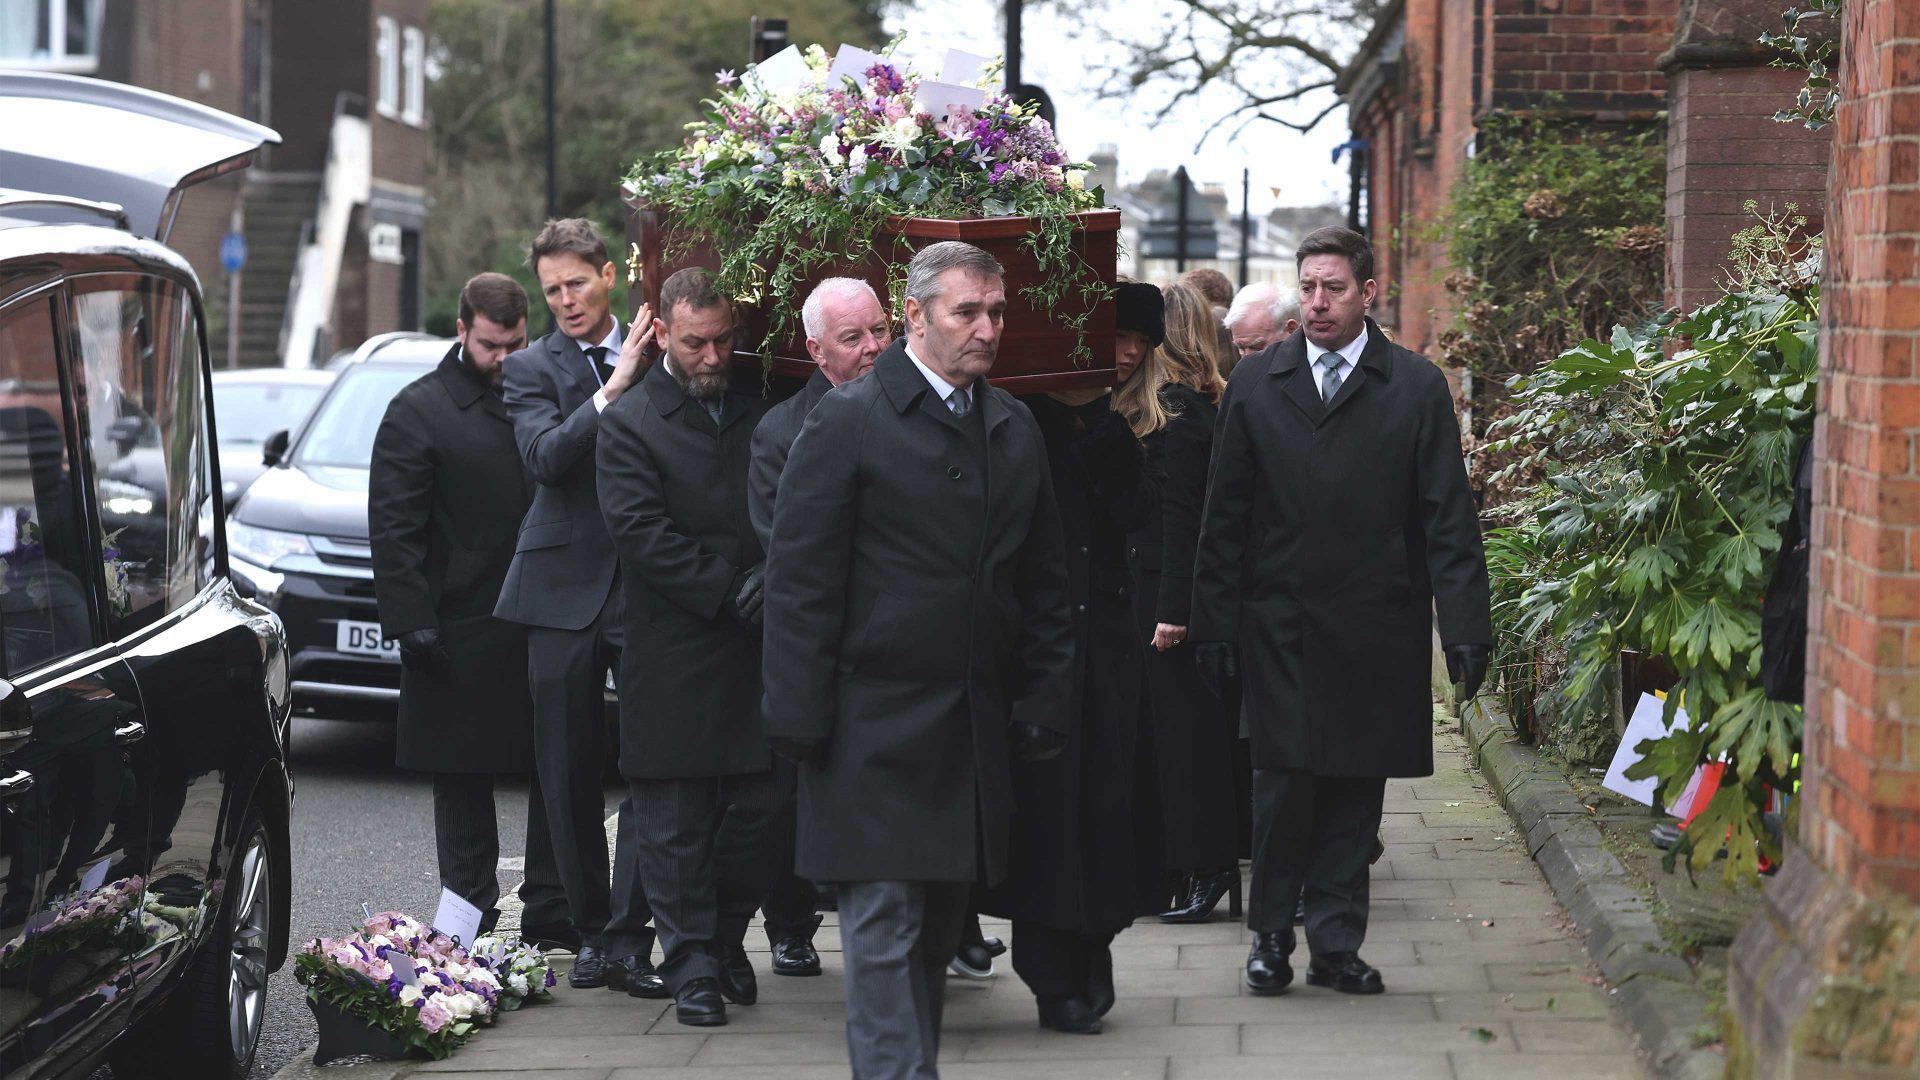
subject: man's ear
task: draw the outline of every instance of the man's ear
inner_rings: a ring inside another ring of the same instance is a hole
[[[653,339],[653,345],[663,351],[665,350],[668,333],[667,323],[657,316],[652,319]]]
[[[1300,324],[1299,319],[1289,318],[1286,322],[1282,337],[1289,337],[1298,331]]]
[[[616,280],[616,268],[614,263],[610,260],[600,267],[600,275],[609,290],[614,287]]]
[[[1363,306],[1370,309],[1377,298],[1378,290],[1377,282],[1373,279],[1369,279],[1362,285]]]
[[[903,333],[911,334],[915,328],[923,323],[925,318],[925,309],[917,299],[909,296],[904,300],[904,314]]]

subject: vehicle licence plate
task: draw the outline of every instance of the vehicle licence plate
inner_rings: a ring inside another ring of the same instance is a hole
[[[337,625],[337,651],[356,655],[375,656],[394,661],[399,661],[399,649],[396,641],[383,638],[381,626],[377,623],[341,620]]]

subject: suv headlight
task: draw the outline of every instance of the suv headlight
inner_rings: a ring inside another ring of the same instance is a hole
[[[229,520],[227,527],[227,536],[229,552],[263,568],[272,569],[279,560],[288,556],[312,554],[312,548],[306,536],[302,534],[263,528]]]

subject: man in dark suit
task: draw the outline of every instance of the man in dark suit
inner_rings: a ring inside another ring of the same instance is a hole
[[[1053,756],[1064,746],[1072,645],[1062,533],[1038,427],[1023,404],[984,381],[997,352],[1006,300],[1000,264],[977,247],[951,240],[922,248],[909,264],[905,293],[906,336],[879,357],[872,372],[831,392],[816,405],[794,446],[777,501],[768,576],[765,651],[767,731],[776,752],[800,762],[798,873],[836,884],[848,985],[848,1044],[855,1077],[935,1077],[946,965],[955,953],[974,881],[997,882],[1007,870],[1013,762]]]
[[[890,341],[890,321],[868,282],[854,278],[828,278],[817,285],[801,306],[806,348],[817,366],[800,393],[771,408],[755,429],[752,444],[749,504],[753,525],[763,550],[770,545],[777,490],[792,446],[808,414],[830,389],[868,372]],[[789,800],[774,826],[780,872],[763,903],[764,927],[772,952],[771,967],[777,975],[812,976],[821,974],[820,960],[811,940],[822,920],[817,913],[819,897],[814,884],[793,871],[794,807]],[[793,764],[781,758],[774,764],[791,789]]]
[[[497,919],[499,841],[494,796],[495,774],[526,771],[533,740],[533,711],[527,683],[526,628],[491,614],[534,486],[520,460],[500,391],[503,358],[526,344],[527,297],[519,284],[502,274],[484,273],[468,281],[459,296],[458,341],[435,369],[400,391],[388,406],[373,443],[368,503],[375,587],[384,633],[401,646],[402,682],[396,737],[398,764],[433,774],[435,839],[441,883],[483,911],[482,933]],[[528,792],[522,927],[568,927],[568,911],[553,853],[537,774]]]
[[[1234,371],[1221,407],[1196,566],[1191,631],[1202,676],[1220,693],[1241,683],[1252,738],[1255,847],[1248,925],[1256,933],[1245,974],[1251,992],[1276,993],[1291,983],[1292,909],[1304,889],[1310,983],[1350,993],[1380,993],[1383,980],[1358,954],[1367,926],[1369,857],[1380,825],[1385,779],[1432,774],[1430,665],[1434,607],[1451,674],[1472,696],[1484,676],[1491,638],[1487,570],[1448,383],[1438,367],[1387,340],[1365,313],[1376,294],[1370,246],[1362,236],[1341,227],[1311,233],[1297,249],[1305,330],[1248,358]]]
[[[758,997],[754,974],[741,942],[773,876],[771,826],[783,802],[760,721],[760,620],[763,553],[748,516],[747,477],[752,431],[767,409],[762,398],[729,393],[734,330],[732,305],[714,290],[709,271],[689,267],[663,281],[655,331],[666,352],[635,389],[606,411],[597,451],[601,506],[622,564],[627,645],[619,669],[622,771],[635,809],[638,866],[664,951],[659,973],[674,996],[680,1023],[703,1026],[727,1023],[725,1001],[751,1006]]]
[[[584,218],[549,221],[531,245],[529,259],[558,328],[504,361],[504,398],[522,458],[537,485],[494,614],[527,626],[530,682],[536,717],[534,752],[562,881],[582,944],[567,980],[575,989],[604,986],[640,997],[665,997],[665,988],[651,966],[651,917],[632,867],[632,805],[621,801],[611,888],[603,822],[601,775],[605,759],[604,690],[607,670],[617,661],[622,637],[616,558],[599,503],[594,452],[602,412],[636,384],[645,369],[653,328],[643,306],[640,325],[624,336],[609,303],[615,270],[603,242]]]

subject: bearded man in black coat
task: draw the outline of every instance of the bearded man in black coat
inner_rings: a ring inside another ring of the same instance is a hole
[[[1451,391],[1442,372],[1424,358],[1389,342],[1365,313],[1378,292],[1366,238],[1337,226],[1312,232],[1297,248],[1304,331],[1247,358],[1235,369],[1222,402],[1197,555],[1191,631],[1202,676],[1223,696],[1239,682],[1252,741],[1256,849],[1247,925],[1256,933],[1245,976],[1253,993],[1278,993],[1292,980],[1293,908],[1304,889],[1309,984],[1362,994],[1383,992],[1381,976],[1358,956],[1367,926],[1369,865],[1388,777],[1425,777],[1433,772],[1430,679],[1434,611],[1453,680],[1471,697],[1484,677],[1491,640],[1488,578],[1478,522],[1463,463]]]

